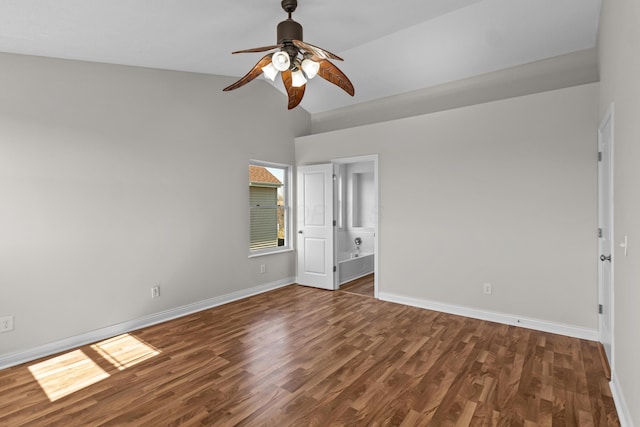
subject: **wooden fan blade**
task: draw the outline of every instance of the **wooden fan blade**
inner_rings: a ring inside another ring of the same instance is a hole
[[[254,79],[258,76],[263,73],[262,68],[270,63],[272,54],[268,54],[263,57],[248,73],[239,80],[231,85],[223,89],[223,91],[228,91],[236,89],[248,83]]]
[[[343,61],[342,58],[328,51],[316,46],[297,40],[292,40],[292,42],[295,46],[312,54],[313,55],[323,59],[331,58],[332,59]]]
[[[353,85],[345,74],[336,66],[326,59],[315,57],[311,57],[312,60],[320,63],[320,67],[317,75],[336,85],[353,97],[355,92]]]
[[[249,49],[237,51],[232,52],[232,54],[245,53],[259,52],[263,52],[283,47],[283,45],[270,45],[272,46],[267,46]]]
[[[305,93],[306,85],[299,87],[292,87],[292,70],[286,70],[281,73],[283,82],[287,92],[289,100],[288,107],[289,110],[295,108],[301,101]]]

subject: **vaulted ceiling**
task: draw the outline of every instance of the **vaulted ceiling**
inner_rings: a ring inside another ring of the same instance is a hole
[[[293,18],[304,26],[304,40],[342,56],[346,61],[336,63],[351,79],[356,89],[354,99],[321,78],[310,81],[301,106],[313,114],[417,90],[552,57],[596,47],[601,0],[405,0],[383,1],[359,0],[300,0]],[[276,43],[276,25],[287,17],[277,0],[56,0],[3,0],[0,4],[0,52],[14,53],[240,77],[252,67],[264,54],[230,55],[232,51]],[[283,92],[282,82],[276,80],[275,86]]]

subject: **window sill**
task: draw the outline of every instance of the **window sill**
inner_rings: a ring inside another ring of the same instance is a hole
[[[270,251],[266,252],[256,253],[252,253],[248,255],[248,258],[255,258],[265,256],[290,252],[292,252],[295,250],[292,248],[282,248],[284,249]]]

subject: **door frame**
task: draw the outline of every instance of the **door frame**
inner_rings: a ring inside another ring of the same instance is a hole
[[[608,313],[608,319],[611,343],[609,364],[612,370],[614,369],[614,317],[614,270],[616,257],[614,253],[615,246],[614,221],[614,109],[614,104],[611,103],[601,120],[598,129],[598,152],[601,153],[604,146],[603,140],[604,130],[609,122],[609,136],[608,151],[607,155],[602,155],[602,158],[608,158],[608,180],[609,184],[607,201],[604,204],[601,195],[602,176],[605,173],[603,163],[598,160],[598,227],[602,229],[602,213],[604,209],[608,208],[609,212],[609,227],[611,236],[609,248],[604,248],[602,239],[598,238],[598,256],[605,253],[611,254],[609,287],[608,310],[598,316],[598,325],[599,341],[603,343],[603,325],[604,321],[603,316]],[[602,261],[598,260],[598,304],[603,302],[605,293],[603,277]]]
[[[379,154],[369,154],[360,156],[332,159],[331,163],[335,165],[369,162],[373,162],[374,178],[374,205],[375,209],[374,216],[374,298],[379,299],[379,257],[379,200],[379,173],[378,166]],[[335,239],[334,246],[334,255],[337,254],[338,248],[338,239]],[[337,192],[334,192],[334,205],[336,202]]]

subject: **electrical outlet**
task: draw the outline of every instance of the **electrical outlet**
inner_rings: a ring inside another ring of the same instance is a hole
[[[7,316],[5,317],[1,317],[0,320],[0,332],[8,332],[14,330],[13,319],[14,321],[13,316]]]
[[[484,283],[483,286],[483,293],[487,295],[491,295],[492,293],[492,285],[489,283]]]
[[[260,267],[260,273],[262,274],[266,272],[266,266],[265,264],[261,264]]]
[[[156,298],[160,296],[160,288],[159,286],[155,286],[151,288],[151,296],[152,298]]]

